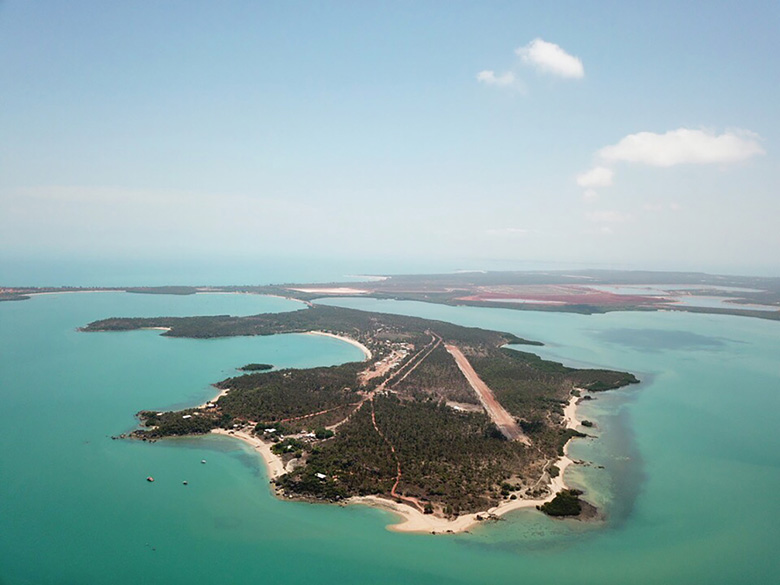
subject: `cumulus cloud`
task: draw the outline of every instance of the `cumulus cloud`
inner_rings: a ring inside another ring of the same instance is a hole
[[[718,135],[710,131],[681,128],[661,134],[650,132],[642,132],[626,136],[616,144],[599,149],[598,155],[602,160],[610,162],[629,162],[661,167],[669,167],[682,164],[721,164],[738,162],[764,153],[757,134],[743,130],[728,131]]]
[[[566,78],[579,79],[584,77],[584,68],[581,60],[577,57],[569,54],[558,45],[536,38],[527,45],[516,49],[515,53],[519,56],[524,63],[533,67],[542,72],[551,74]]]
[[[603,164],[612,166],[618,163],[633,163],[659,167],[669,167],[686,164],[726,164],[740,162],[765,153],[760,143],[760,135],[747,130],[737,129],[718,134],[710,130],[696,130],[685,128],[681,128],[663,133],[643,132],[627,135],[614,145],[604,147],[597,151],[596,156]],[[587,201],[594,201],[597,197],[593,188],[611,186],[615,172],[608,166],[597,166],[592,169],[576,177],[577,184],[586,190],[582,197]]]
[[[614,172],[608,168],[599,166],[577,176],[576,180],[578,185],[583,188],[604,187],[612,186],[612,183]]]
[[[512,86],[515,82],[515,77],[512,72],[508,72],[498,75],[492,70],[485,70],[478,73],[476,77],[478,81],[487,85],[502,87]]]

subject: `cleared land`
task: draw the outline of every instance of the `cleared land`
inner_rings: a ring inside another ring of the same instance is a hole
[[[479,377],[470,363],[456,345],[445,345],[447,350],[454,358],[459,368],[475,392],[488,415],[508,440],[519,441],[527,445],[531,444],[530,440],[521,430],[514,417],[507,412],[496,399],[492,391]]]

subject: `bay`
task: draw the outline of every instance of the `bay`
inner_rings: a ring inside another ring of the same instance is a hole
[[[247,295],[198,295],[187,297],[112,293],[43,295],[28,301],[0,304],[0,388],[6,417],[0,429],[0,583],[213,583],[221,581],[303,583],[481,583],[514,579],[545,583],[767,583],[777,581],[780,570],[776,556],[780,459],[774,419],[780,405],[780,331],[777,323],[745,318],[675,313],[614,313],[590,316],[359,299],[330,300],[330,304],[416,315],[510,332],[548,344],[531,350],[568,364],[616,368],[635,372],[644,382],[637,387],[603,394],[580,410],[580,416],[595,421],[598,438],[574,441],[570,453],[593,464],[574,468],[566,479],[584,488],[608,516],[604,522],[555,521],[534,512],[523,512],[458,536],[407,535],[386,530],[391,514],[363,507],[342,507],[278,501],[270,493],[263,464],[248,448],[230,438],[214,437],[145,443],[110,439],[134,426],[133,414],[144,407],[166,409],[201,403],[215,393],[210,384],[236,373],[235,367],[254,361],[282,367],[309,367],[362,359],[358,349],[334,339],[304,335],[206,340],[165,338],[155,331],[85,334],[75,329],[91,320],[113,316],[242,314],[299,309],[298,302]]]

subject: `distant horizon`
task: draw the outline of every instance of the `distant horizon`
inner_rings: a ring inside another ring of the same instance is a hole
[[[458,263],[454,261],[419,261],[415,263],[406,263],[396,260],[332,260],[304,258],[283,258],[233,259],[228,262],[211,261],[141,260],[119,262],[113,259],[61,259],[0,261],[0,287],[123,287],[146,286],[227,286],[339,282],[359,281],[359,277],[438,274],[465,272],[529,272],[548,271],[553,272],[603,270],[626,272],[683,273],[697,273],[721,276],[771,278],[780,278],[780,270],[736,270],[698,269],[694,267],[666,268],[659,266],[628,266],[611,263],[591,263],[491,260]]]
[[[242,274],[233,265],[286,256],[291,263],[324,262],[422,270],[438,265],[456,268],[543,265],[682,270],[737,274],[780,274],[780,196],[780,117],[776,115],[777,45],[778,2],[688,4],[668,1],[623,4],[451,3],[401,1],[392,3],[172,3],[22,2],[0,3],[0,124],[4,132],[0,152],[0,281],[41,276],[20,266],[34,260],[55,279],[116,278],[109,265],[124,266],[133,283],[159,278],[142,265],[168,270],[177,282]],[[48,267],[70,262],[76,275]],[[208,275],[193,268],[200,264],[212,264]]]

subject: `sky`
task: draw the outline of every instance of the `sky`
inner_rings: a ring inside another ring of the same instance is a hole
[[[112,260],[233,263],[276,257],[367,264],[421,260],[443,266],[521,268],[543,266],[687,270],[780,276],[780,95],[780,4],[776,2],[399,2],[130,2],[0,1],[0,285],[3,266]]]

